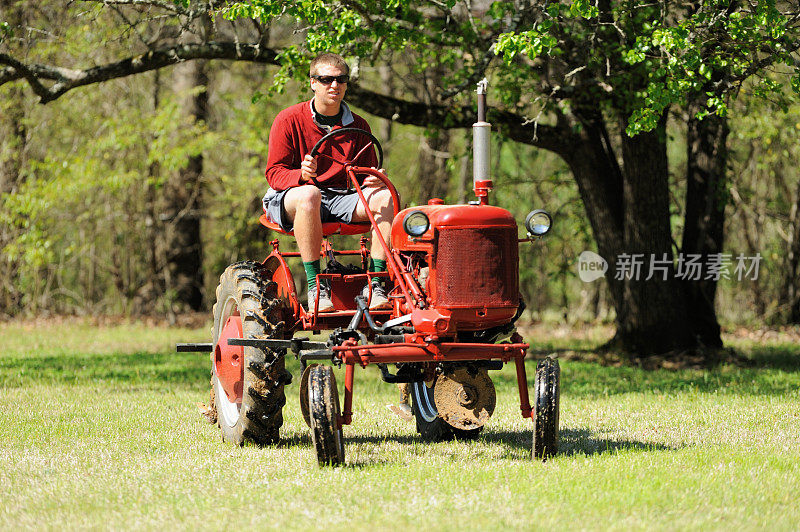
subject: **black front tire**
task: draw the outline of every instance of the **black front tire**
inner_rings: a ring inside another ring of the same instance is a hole
[[[538,362],[536,371],[535,388],[535,403],[533,412],[534,420],[533,442],[532,455],[534,459],[545,460],[558,452],[559,434],[560,386],[560,367],[558,361],[548,358]]]
[[[318,365],[309,368],[308,381],[308,402],[312,439],[319,465],[339,465],[344,463],[345,458],[343,434],[340,422],[340,407],[338,390],[332,368],[324,365]]]

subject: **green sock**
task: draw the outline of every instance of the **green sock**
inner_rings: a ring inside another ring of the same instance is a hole
[[[321,271],[321,266],[319,258],[318,260],[308,262],[304,261],[303,262],[307,278],[307,285],[309,290],[315,288],[317,284],[316,277]]]
[[[387,269],[387,264],[386,260],[378,259],[372,259],[371,257],[369,265],[369,272],[385,272]]]

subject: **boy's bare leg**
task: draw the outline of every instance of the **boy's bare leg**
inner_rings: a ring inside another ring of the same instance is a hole
[[[284,198],[284,208],[289,218],[293,223],[295,236],[301,257],[304,262],[311,262],[319,259],[323,235],[320,212],[321,204],[321,194],[319,189],[312,185],[303,185],[289,189]]]
[[[381,184],[381,186],[364,188],[364,194],[371,211],[375,217],[378,227],[385,243],[390,247],[390,233],[393,213],[391,192],[386,187]],[[371,259],[386,260],[386,255],[379,241],[376,231],[373,230],[371,241]],[[353,221],[358,222],[368,221],[369,219],[363,204],[359,201],[353,214]]]

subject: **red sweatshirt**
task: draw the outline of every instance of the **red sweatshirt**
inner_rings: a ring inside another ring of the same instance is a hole
[[[269,135],[269,145],[266,178],[272,189],[283,190],[300,185],[300,165],[305,155],[309,154],[315,143],[327,133],[314,119],[310,100],[285,109],[276,116]],[[353,132],[326,141],[320,149],[320,154],[332,155],[343,161],[348,161],[357,155],[359,151],[371,141],[368,137]],[[346,177],[341,165],[333,162],[325,156],[319,155],[315,158],[317,162],[317,180],[321,183],[342,187],[346,187]],[[371,132],[368,124],[364,119],[350,111],[346,104],[342,103],[343,109],[342,123],[332,128],[355,127]],[[359,166],[374,167],[378,164],[374,148],[367,148],[355,163]]]

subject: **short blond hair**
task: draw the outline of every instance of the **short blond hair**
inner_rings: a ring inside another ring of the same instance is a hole
[[[320,65],[327,65],[337,67],[342,70],[344,74],[349,75],[350,69],[344,58],[337,54],[333,53],[322,53],[317,56],[311,61],[310,68],[310,76],[313,76],[317,74],[317,67]]]

